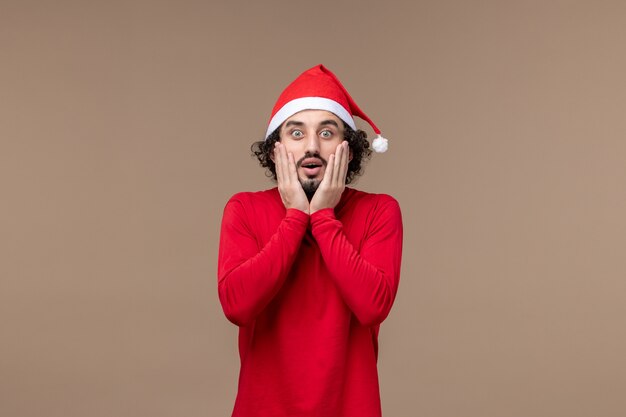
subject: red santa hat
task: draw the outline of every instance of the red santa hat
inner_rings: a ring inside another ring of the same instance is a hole
[[[287,119],[296,113],[305,110],[325,110],[333,113],[356,131],[356,126],[352,116],[357,116],[367,122],[378,136],[372,142],[373,149],[377,152],[385,152],[388,147],[387,139],[383,138],[379,129],[374,123],[357,105],[336,76],[322,65],[317,65],[298,76],[280,95],[272,111],[265,139]]]

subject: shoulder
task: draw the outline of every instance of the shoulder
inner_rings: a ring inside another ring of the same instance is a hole
[[[383,193],[371,193],[350,188],[347,188],[347,194],[346,198],[351,204],[360,206],[364,208],[366,207],[370,209],[381,209],[390,208],[399,210],[399,203],[393,196]]]
[[[232,205],[238,205],[244,207],[257,207],[262,206],[280,201],[280,196],[276,187],[271,189],[259,191],[249,191],[239,192],[231,196],[226,203],[227,206]]]
[[[260,212],[270,213],[276,211],[276,207],[280,208],[279,204],[282,204],[277,189],[269,189],[269,190],[249,192],[249,191],[236,193],[229,198],[223,209],[222,224],[243,224],[250,228],[259,221],[257,214]]]
[[[344,224],[353,223],[356,225],[360,224],[367,229],[376,228],[376,225],[385,224],[390,222],[396,224],[401,224],[402,220],[402,216],[398,202],[395,198],[388,194],[370,193],[349,188],[346,188],[346,192],[340,204],[336,209],[336,213]]]
[[[345,197],[344,204],[340,209],[338,218],[339,217],[348,233],[356,233],[359,239],[366,240],[375,236],[391,236],[402,232],[402,216],[398,202],[393,196],[386,194],[371,193],[347,188],[348,192]]]

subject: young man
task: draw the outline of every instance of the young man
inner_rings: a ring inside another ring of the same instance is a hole
[[[379,135],[379,130],[358,107],[334,74],[320,65],[304,72],[284,90],[274,107],[265,140],[254,144],[255,153],[277,182],[277,187],[266,191],[237,193],[226,204],[222,223],[218,267],[218,293],[226,317],[239,327],[239,349],[241,364],[237,397],[232,416],[238,417],[381,417],[377,367],[379,326],[391,309],[398,287],[402,247],[402,221],[398,202],[388,195],[361,192],[345,186],[361,171],[361,163],[371,153],[365,132],[356,129],[352,115],[365,119]],[[372,145],[379,151],[386,150],[386,140],[379,136]]]

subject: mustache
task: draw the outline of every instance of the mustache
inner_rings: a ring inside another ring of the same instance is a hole
[[[327,161],[318,154],[315,154],[308,152],[305,155],[296,162],[296,166],[297,168],[301,167],[302,162],[306,159],[313,158],[320,160],[323,166],[326,167],[327,165]]]

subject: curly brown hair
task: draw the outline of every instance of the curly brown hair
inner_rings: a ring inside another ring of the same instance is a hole
[[[355,178],[363,173],[363,163],[371,157],[372,151],[367,140],[367,133],[362,130],[354,130],[344,122],[344,140],[346,140],[352,153],[352,158],[349,163],[346,178],[346,184],[350,184]],[[275,181],[277,180],[274,160],[273,162],[270,156],[273,152],[275,143],[280,140],[280,133],[281,125],[269,135],[267,139],[254,142],[251,146],[252,155],[257,157],[261,166],[267,168],[266,175]]]

